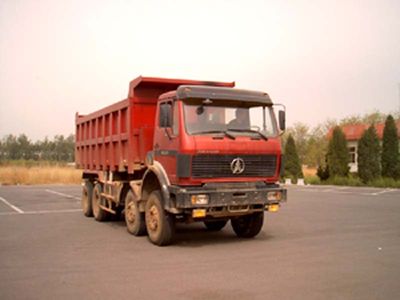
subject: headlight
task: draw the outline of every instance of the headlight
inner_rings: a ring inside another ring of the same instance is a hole
[[[200,194],[198,195],[192,195],[191,198],[191,203],[194,205],[205,205],[209,203],[209,196],[205,194]]]
[[[282,193],[279,191],[271,191],[273,192],[268,192],[267,197],[268,201],[280,201],[282,198]]]

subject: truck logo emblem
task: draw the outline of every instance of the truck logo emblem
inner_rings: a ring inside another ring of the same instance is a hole
[[[244,172],[245,168],[245,164],[243,159],[241,158],[236,158],[234,159],[233,159],[230,165],[232,173],[235,174],[240,174]]]

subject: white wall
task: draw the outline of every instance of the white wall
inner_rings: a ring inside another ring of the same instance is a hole
[[[357,162],[357,157],[358,145],[358,141],[347,141],[347,146],[349,150],[352,147],[356,148],[355,149],[355,161],[354,163],[352,162],[349,163],[350,171],[351,172],[356,172],[358,171]]]

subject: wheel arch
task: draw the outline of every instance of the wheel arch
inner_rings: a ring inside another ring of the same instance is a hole
[[[167,175],[162,165],[158,161],[154,161],[152,165],[148,167],[143,177],[143,181],[141,191],[141,199],[146,201],[151,192],[155,190],[160,190],[161,195],[162,197],[163,205],[165,209],[169,209],[171,206],[171,201],[170,197],[169,188],[170,183]]]

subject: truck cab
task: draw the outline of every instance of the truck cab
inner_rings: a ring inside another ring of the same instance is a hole
[[[235,231],[239,236],[251,237],[257,234],[262,226],[264,210],[276,211],[282,201],[286,201],[286,190],[280,187],[278,183],[282,161],[281,149],[279,135],[280,129],[277,125],[272,102],[267,93],[235,89],[223,87],[182,85],[175,91],[162,94],[158,102],[154,138],[153,150],[149,152],[147,161],[149,172],[153,172],[164,181],[165,189],[161,189],[165,210],[172,214],[178,215],[186,221],[204,221],[207,227],[214,228],[222,227],[231,219]],[[281,114],[280,128],[284,129],[283,115]]]

